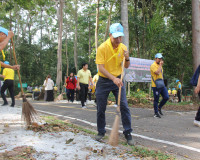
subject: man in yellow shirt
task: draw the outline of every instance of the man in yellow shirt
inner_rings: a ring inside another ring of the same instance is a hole
[[[151,77],[152,81],[151,79],[153,93],[154,97],[154,113],[155,111],[154,117],[159,118],[161,118],[160,114],[161,115],[163,115],[162,111],[161,110],[161,109],[167,101],[169,98],[168,92],[166,87],[160,88],[158,89],[156,86],[155,81],[158,79],[163,79],[163,69],[162,67],[164,62],[163,61],[163,57],[161,53],[157,53],[155,56],[155,62],[151,65],[150,69],[152,78]],[[158,106],[159,100],[160,93],[163,98],[159,105]]]
[[[9,41],[14,35],[15,34],[11,31],[8,31],[8,30],[0,26],[0,50],[3,54],[3,49],[5,48]],[[1,67],[6,68],[14,69],[15,70],[19,70],[20,68],[20,66],[18,65],[11,66],[8,64],[4,63],[0,61],[0,69],[1,71]],[[14,106],[14,104],[15,106],[14,101],[12,101],[13,103],[13,105],[11,103],[11,106]],[[4,103],[8,101],[6,101],[5,100],[3,105],[7,103]],[[4,79],[4,76],[0,76],[3,77]],[[1,90],[2,92],[2,89]],[[14,92],[13,93],[14,95]]]
[[[8,30],[0,26],[0,51],[2,52],[4,48],[5,48],[9,41],[14,35],[15,34],[11,31],[8,31]],[[10,68],[16,70],[20,69],[20,66],[18,65],[11,66],[4,63],[0,61],[0,69],[1,71],[1,67],[6,68]]]
[[[81,101],[82,109],[86,109],[86,107],[85,103],[87,99],[88,89],[90,88],[90,84],[93,83],[92,80],[92,78],[90,70],[88,70],[88,65],[89,64],[86,63],[82,64],[82,69],[78,71],[77,78],[77,89],[80,90],[81,97]]]
[[[132,140],[131,131],[132,133],[131,122],[131,116],[126,97],[126,92],[123,83],[120,78],[120,77],[124,75],[121,75],[122,71],[122,63],[124,56],[125,58],[125,63],[124,67],[127,68],[130,66],[129,54],[125,45],[121,43],[122,41],[122,36],[124,36],[123,30],[123,26],[119,23],[115,23],[110,26],[110,32],[109,36],[110,38],[100,45],[98,48],[96,56],[96,63],[98,66],[99,71],[98,69],[99,78],[98,82],[96,86],[97,111],[97,123],[98,135],[95,137],[97,141],[101,140],[104,136],[106,131],[105,128],[106,123],[105,120],[105,114],[108,96],[110,92],[112,92],[117,100],[119,89],[119,87],[122,87],[121,92],[120,108],[121,114],[122,123],[124,130],[124,134],[127,141],[129,145],[134,145],[134,141]]]
[[[99,74],[97,73],[93,78],[94,87],[96,88],[96,84],[97,84],[99,78]],[[97,70],[97,72],[98,72],[98,71]]]
[[[4,82],[1,88],[1,96],[4,102],[2,105],[3,106],[8,105],[8,104],[5,94],[6,89],[8,89],[11,97],[12,103],[11,102],[11,107],[14,107],[15,103],[14,92],[14,70],[9,68],[4,68],[3,73],[3,75],[0,75],[0,77],[4,78]],[[9,62],[7,61],[3,62],[8,65],[9,65]]]

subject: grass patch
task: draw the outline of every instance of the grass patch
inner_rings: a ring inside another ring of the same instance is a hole
[[[150,150],[147,148],[135,146],[129,146],[124,142],[121,143],[121,144],[127,147],[129,147],[132,149],[126,152],[129,154],[132,154],[136,157],[145,158],[152,158],[156,160],[175,160],[175,158],[173,156],[165,154],[166,153],[159,152],[161,151]]]
[[[84,132],[88,134],[95,135],[98,133],[93,131],[92,131],[88,129],[86,129],[80,126],[72,124],[72,123],[65,122],[56,118],[57,117],[49,116],[42,116],[42,117],[45,121],[46,122],[50,124],[54,124],[65,125],[72,128],[78,129],[80,131]]]

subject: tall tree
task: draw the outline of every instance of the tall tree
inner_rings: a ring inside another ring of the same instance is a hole
[[[64,5],[63,0],[60,0],[59,3],[59,9],[58,14],[59,26],[58,39],[58,43],[57,58],[57,73],[56,84],[58,88],[58,91],[60,91],[60,87],[62,86],[62,36],[63,20],[63,7]]]
[[[65,28],[66,34],[65,32],[66,36],[66,43],[65,41],[66,45],[66,63],[67,65],[66,76],[70,75],[69,74],[69,62],[68,49],[68,38],[67,33],[68,35],[68,29],[67,22],[65,23],[66,29]]]
[[[75,29],[74,33],[75,31],[74,40],[74,61],[76,72],[77,74],[78,70],[78,63],[77,48],[77,30],[78,16],[78,3],[77,5],[78,1],[76,0],[75,1],[75,13],[74,17],[75,21]]]
[[[199,0],[192,0],[192,45],[193,61],[193,69],[195,70],[198,66],[200,63],[200,30],[199,32],[200,26],[200,5]]]
[[[99,21],[99,4],[100,0],[97,0],[96,3],[96,22],[95,35],[95,44],[96,52],[97,54],[98,42],[98,35]]]
[[[112,10],[114,3],[115,2],[111,2],[109,13],[108,19],[107,22],[106,30],[105,33],[104,40],[105,42],[107,38],[109,33],[109,29],[111,18]]]
[[[129,49],[129,33],[128,18],[128,0],[121,0],[121,21],[123,25],[124,28],[124,32],[125,36],[123,38],[123,42],[127,47],[128,51]]]
[[[88,29],[89,35],[88,33],[89,37],[89,47],[88,51],[89,55],[89,65],[90,63],[91,59],[90,55],[91,57],[91,17],[90,19],[91,15],[91,11],[89,9],[88,18]],[[92,0],[89,1],[89,5],[91,8],[91,4]]]

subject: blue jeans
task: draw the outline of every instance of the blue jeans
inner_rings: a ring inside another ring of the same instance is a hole
[[[105,118],[105,114],[107,102],[108,97],[110,92],[112,92],[116,99],[117,102],[117,100],[119,88],[114,84],[112,80],[105,78],[104,78],[100,76],[96,86],[96,91],[97,109],[97,128],[99,133],[105,134],[106,130],[105,129],[106,123]],[[124,130],[124,132],[122,133],[126,134],[132,132],[131,123],[131,116],[126,97],[126,93],[124,85],[121,90],[121,94],[120,107],[122,123]]]
[[[161,109],[168,100],[169,98],[168,92],[166,87],[159,89],[155,88],[157,87],[152,87],[154,98],[154,112],[157,113],[158,113],[158,108]],[[159,101],[159,97],[161,93],[162,98],[163,98],[159,105],[158,106]]]

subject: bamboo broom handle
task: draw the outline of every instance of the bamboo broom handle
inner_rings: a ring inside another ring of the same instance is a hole
[[[120,112],[120,107],[121,93],[121,86],[119,87],[118,98],[118,104],[117,111]],[[122,67],[121,80],[123,80],[124,67],[125,61],[125,56],[123,59]]]
[[[13,39],[14,38],[11,38],[11,42],[13,47],[13,54],[16,66],[17,65],[18,65],[16,57],[14,44]],[[21,78],[19,70],[17,70],[18,75],[20,84],[21,92],[24,97],[24,94],[22,84]]]

